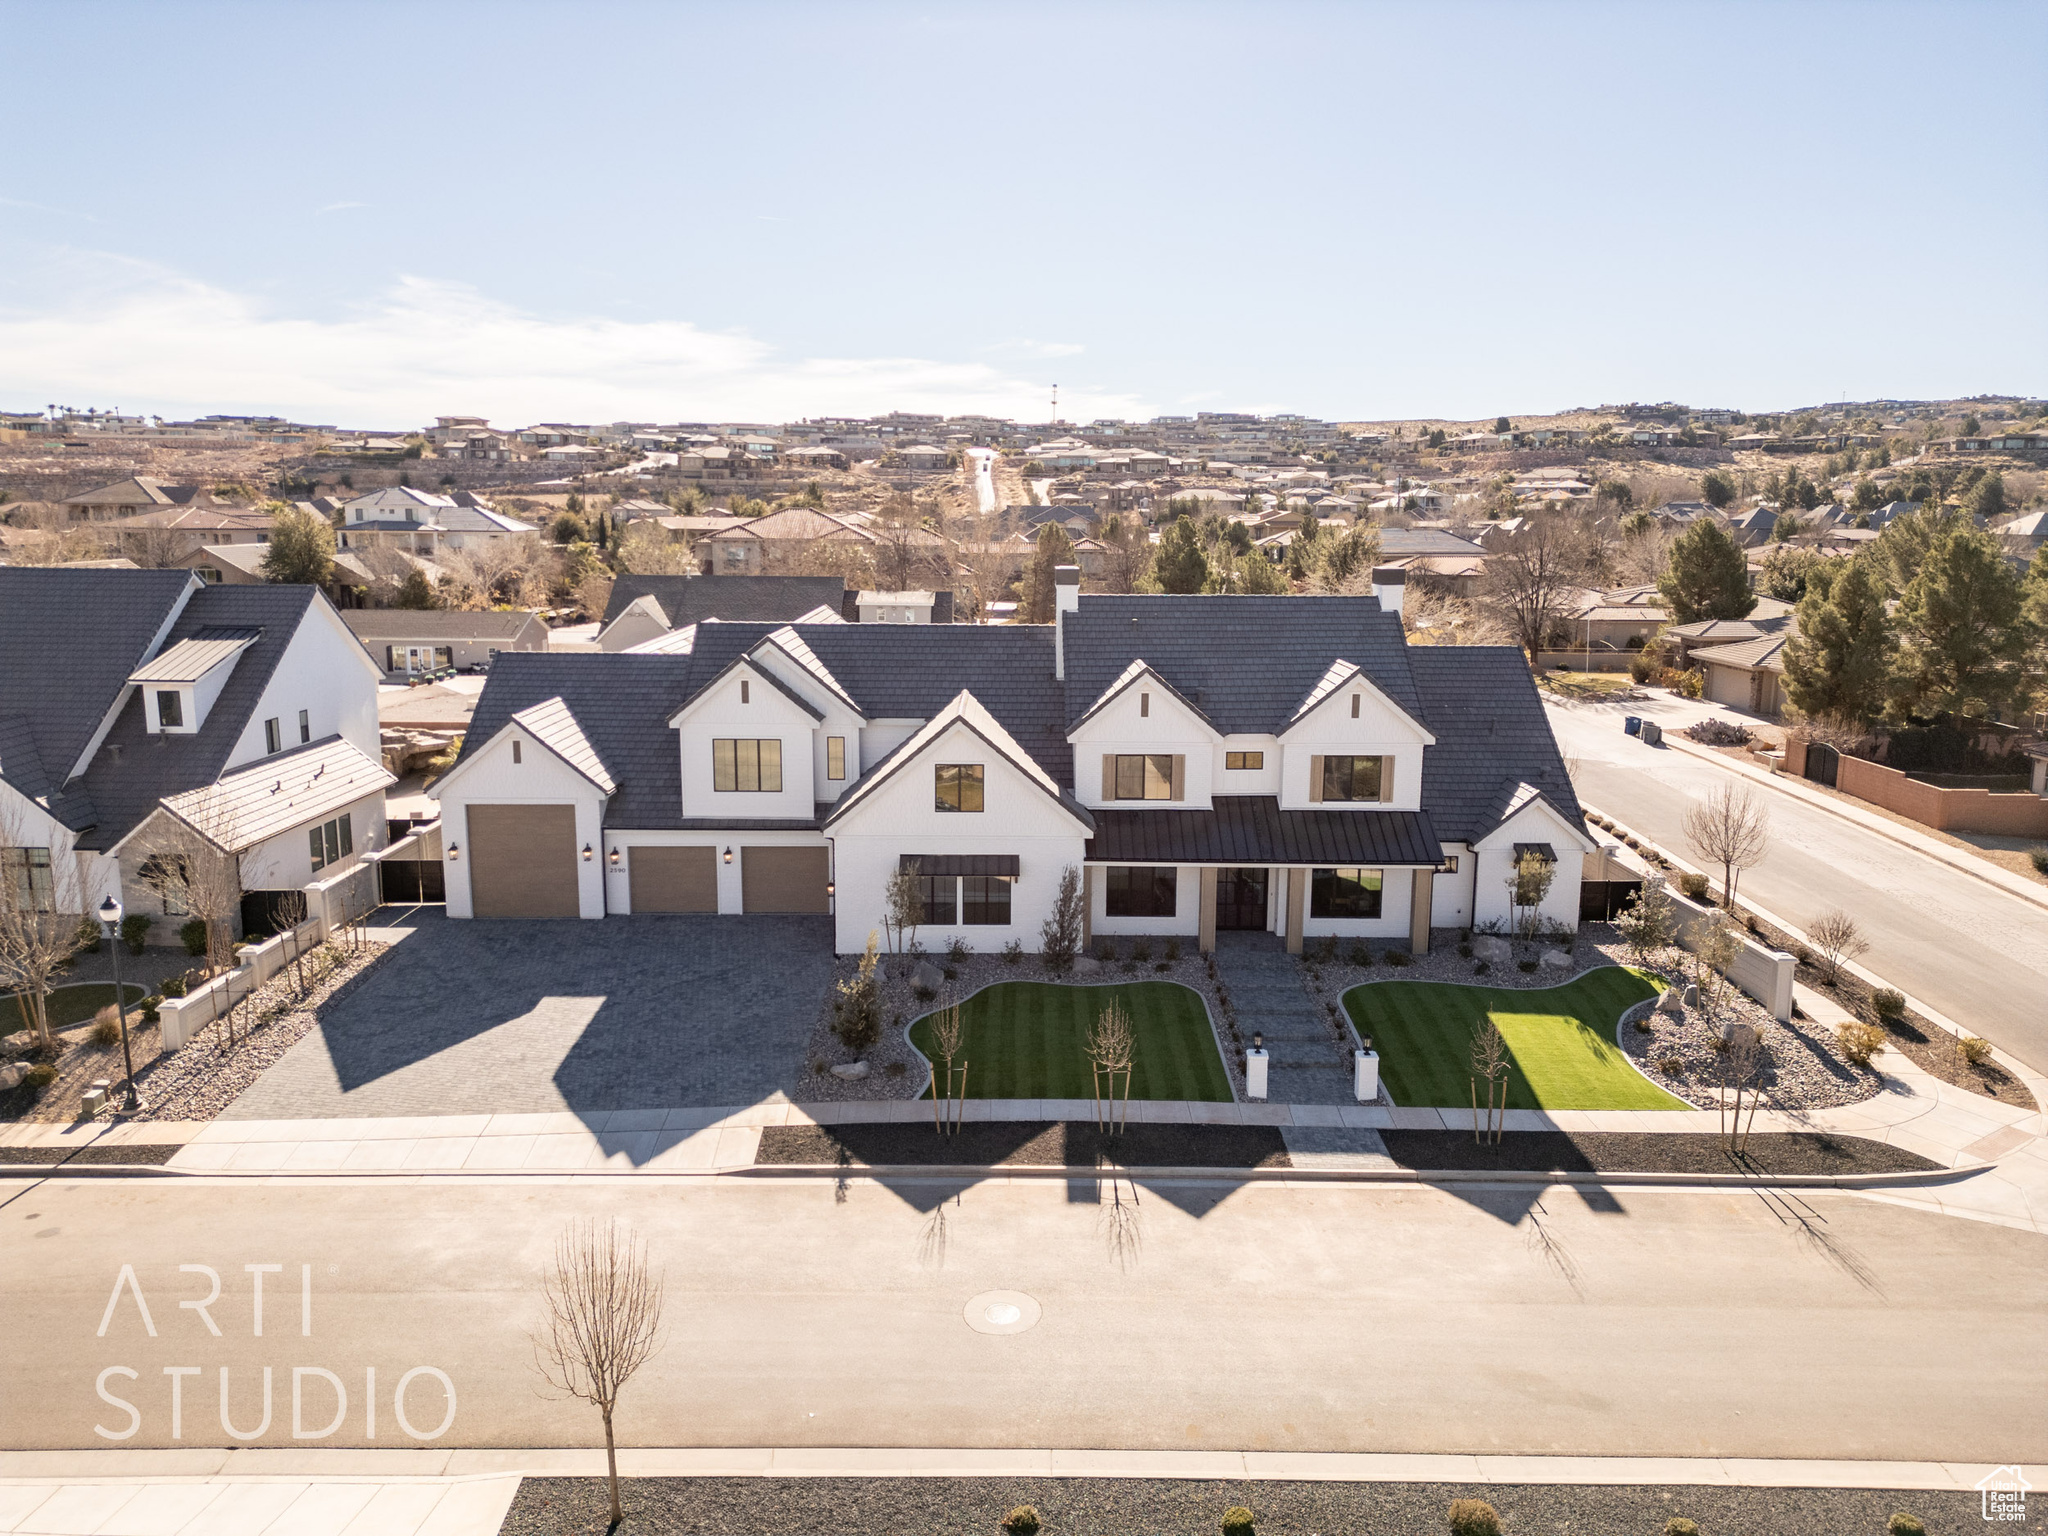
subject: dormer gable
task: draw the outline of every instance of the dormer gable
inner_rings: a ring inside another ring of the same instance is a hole
[[[1580,824],[1575,824],[1539,786],[1523,780],[1504,785],[1498,800],[1499,812],[1495,825],[1472,844],[1476,850],[1485,851],[1525,844],[1552,844],[1561,842],[1573,852],[1591,852],[1597,845]]]
[[[482,748],[465,754],[460,762],[427,790],[430,797],[437,799],[474,772],[490,773],[553,761],[609,798],[617,792],[618,784],[565,699],[557,696],[513,713]]]
[[[1333,662],[1279,730],[1282,738],[1313,721],[1319,731],[1345,720],[1361,721],[1366,733],[1381,739],[1409,740],[1428,746],[1436,744],[1436,737],[1425,725],[1397,703],[1356,663],[1342,659]]]
[[[200,730],[244,652],[262,636],[262,629],[250,626],[208,626],[158,654],[131,673],[126,682],[143,693],[145,729],[150,734],[195,734]]]
[[[1136,721],[1159,721],[1162,732],[1172,730],[1174,726],[1191,727],[1213,739],[1221,739],[1215,724],[1196,702],[1184,695],[1142,658],[1134,659],[1073,724],[1068,733],[1070,741],[1089,733],[1091,721],[1098,730],[1113,718],[1126,727]]]
[[[785,624],[772,632],[750,649],[747,655],[752,662],[810,701],[823,714],[836,706],[865,724],[866,713],[794,628]]]
[[[1095,824],[1085,809],[1063,790],[971,693],[964,690],[870,769],[841,797],[824,823],[827,830],[876,798],[884,787],[909,772],[938,744],[964,734],[1027,781],[1039,793],[1092,833]]]
[[[672,728],[682,729],[693,717],[715,703],[724,704],[730,699],[743,705],[780,700],[799,711],[812,726],[825,720],[825,711],[750,654],[736,657],[670,716],[667,723]]]

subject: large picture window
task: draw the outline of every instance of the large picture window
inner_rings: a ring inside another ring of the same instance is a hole
[[[48,913],[54,911],[53,880],[50,850],[46,847],[0,847],[0,878],[5,878],[11,890],[11,899],[17,909],[40,913]]]
[[[1323,801],[1384,801],[1391,787],[1390,760],[1377,756],[1327,756],[1323,758],[1322,796]]]
[[[965,876],[961,878],[962,894],[962,924],[967,925],[1008,925],[1011,920],[1011,878],[1004,876]]]
[[[1171,800],[1173,788],[1173,756],[1169,754],[1145,754],[1141,755],[1116,755],[1114,761],[1114,778],[1115,798],[1119,800]]]
[[[944,812],[981,812],[984,807],[984,764],[936,764],[935,769],[935,809]]]
[[[957,876],[919,876],[922,905],[921,923],[933,926],[953,926],[957,921]]]
[[[1338,868],[1334,869],[1317,869],[1312,872],[1310,916],[1317,918],[1377,918],[1381,915],[1383,874],[1380,869]]]
[[[777,739],[714,739],[713,747],[714,791],[721,792],[778,793],[782,791],[781,740]]]
[[[1105,914],[1111,917],[1170,917],[1176,915],[1177,869],[1170,867],[1135,866],[1109,866],[1106,871],[1105,892]]]

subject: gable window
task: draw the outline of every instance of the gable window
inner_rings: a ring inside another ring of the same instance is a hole
[[[832,780],[842,780],[846,777],[845,754],[846,741],[844,737],[834,736],[827,738],[827,779]]]
[[[1390,798],[1392,776],[1388,759],[1377,756],[1325,756],[1323,760],[1321,798],[1325,801],[1356,801],[1379,802]]]
[[[1317,918],[1377,918],[1381,915],[1383,874],[1380,869],[1338,868],[1334,869],[1317,869],[1312,872],[1310,916]]]
[[[782,789],[781,739],[715,739],[713,743],[714,790],[718,792],[780,793]]]
[[[935,809],[944,812],[981,812],[984,808],[984,764],[937,764],[935,768]]]
[[[1171,800],[1173,796],[1174,758],[1172,754],[1153,754],[1133,755],[1121,754],[1114,757],[1113,799],[1122,800]]]
[[[279,718],[273,717],[265,720],[264,727],[267,754],[275,754],[281,750],[282,744],[281,723]]]
[[[163,690],[156,693],[158,720],[160,728],[173,729],[182,728],[182,701],[180,693],[174,690]]]
[[[1226,769],[1232,771],[1263,770],[1263,751],[1233,751],[1226,753]]]
[[[1361,695],[1354,693],[1351,697],[1351,718],[1356,719],[1360,718],[1361,706]]]
[[[0,878],[5,878],[11,888],[13,902],[18,909],[39,913],[54,912],[53,880],[50,850],[46,847],[0,847]]]
[[[1129,866],[1109,866],[1106,871],[1105,894],[1105,915],[1112,917],[1170,917],[1176,914],[1177,884],[1177,869],[1169,867]]]
[[[309,839],[312,869],[317,872],[347,856],[353,852],[351,815],[345,814],[321,825],[309,828]]]
[[[300,710],[298,716],[299,740],[302,745],[310,742],[310,723],[309,710]]]

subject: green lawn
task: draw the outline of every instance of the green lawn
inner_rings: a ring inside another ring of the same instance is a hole
[[[975,1098],[1091,1098],[1092,1072],[1083,1044],[1089,1026],[1112,1001],[1120,1001],[1131,1019],[1137,1043],[1130,1089],[1132,1099],[1232,1101],[1232,1092],[1200,995],[1180,984],[1156,981],[1085,987],[1022,981],[993,984],[962,1004],[963,1056],[969,1065],[967,1096]],[[933,1052],[930,1014],[911,1025],[910,1040],[929,1057]]]
[[[1689,1107],[1643,1078],[1625,1059],[1616,1040],[1616,1025],[1623,1010],[1657,994],[1658,986],[1634,970],[1607,965],[1563,986],[1536,991],[1404,981],[1365,984],[1348,990],[1344,1002],[1359,1033],[1371,1036],[1381,1057],[1381,1073],[1396,1104],[1406,1107],[1462,1107],[1471,1104],[1470,1040],[1490,1015],[1506,1039],[1511,1055],[1508,1107],[1528,1109],[1683,1109]]]
[[[79,983],[53,989],[47,1000],[48,1018],[53,1031],[88,1022],[99,1009],[115,1001],[112,983]],[[15,994],[0,997],[0,1033],[8,1033],[29,1027],[19,999]],[[124,984],[134,1022],[133,1010],[145,995],[144,988],[131,983]]]

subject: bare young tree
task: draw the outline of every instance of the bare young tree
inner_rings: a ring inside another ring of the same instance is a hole
[[[1650,875],[1615,920],[1617,930],[1638,966],[1646,965],[1672,941],[1676,930],[1674,906],[1662,876]]]
[[[1822,962],[1822,967],[1830,984],[1839,984],[1845,965],[1869,951],[1870,945],[1863,937],[1854,918],[1843,909],[1835,908],[1824,914],[1808,926],[1808,933]]]
[[[1129,1016],[1120,1003],[1114,1001],[1091,1023],[1083,1045],[1092,1067],[1098,1129],[1122,1130],[1127,1123],[1128,1104],[1135,1057],[1135,1036]],[[1118,1116],[1118,1077],[1122,1080],[1122,1118]]]
[[[923,889],[917,860],[901,861],[885,885],[884,926],[888,934],[892,954],[902,954],[906,940],[914,943],[916,930],[924,920]]]
[[[44,1048],[55,1044],[47,1014],[47,997],[65,965],[91,942],[82,925],[85,897],[74,862],[43,846],[28,846],[28,833],[10,820],[0,821],[0,990],[18,993],[23,1020]]]
[[[1471,1069],[1475,1142],[1498,1145],[1504,1127],[1510,1054],[1504,1035],[1490,1017],[1473,1035],[1469,1055]],[[1483,1137],[1479,1099],[1479,1086],[1483,1082],[1486,1088]]]
[[[233,967],[236,925],[243,893],[240,853],[234,815],[220,795],[210,790],[180,797],[180,813],[161,808],[150,817],[138,841],[145,855],[141,870],[142,881],[173,904],[182,904],[191,917],[205,925],[208,974],[219,976]],[[232,998],[227,1016],[229,1047],[235,1044]]]
[[[1762,1088],[1762,1079],[1766,1056],[1757,1032],[1747,1024],[1738,1024],[1729,1032],[1722,1055],[1722,1083],[1718,1101],[1721,1114],[1721,1131],[1727,1151],[1734,1156],[1746,1151],[1749,1138],[1742,1114],[1745,1094],[1749,1097],[1751,1129]],[[1731,1118],[1727,1092],[1732,1087],[1734,1091],[1733,1112]]]
[[[955,1064],[963,1045],[964,1033],[959,1006],[956,1002],[934,1014],[932,1036],[935,1054],[932,1066],[932,1091],[934,1103],[935,1127],[943,1134],[949,1131],[957,1132],[964,1110],[964,1092],[967,1063]],[[939,1078],[942,1070],[944,1079],[943,1086]]]
[[[659,1346],[665,1281],[648,1266],[644,1242],[612,1221],[601,1224],[585,1218],[573,1221],[558,1237],[552,1261],[543,1278],[544,1319],[532,1336],[537,1370],[555,1395],[591,1403],[601,1413],[607,1453],[611,1523],[615,1529],[622,1521],[613,1420],[621,1390]]]
[[[298,993],[302,998],[306,989],[299,929],[307,920],[308,906],[303,890],[291,890],[274,897],[272,911],[284,941],[289,961],[293,967]]]
[[[1705,919],[1694,926],[1689,942],[1694,956],[1694,980],[1701,1012],[1710,1024],[1719,1017],[1733,990],[1728,973],[1742,952],[1743,939],[1726,914],[1710,908]]]
[[[1740,872],[1760,862],[1768,849],[1770,818],[1768,808],[1749,786],[1728,782],[1715,787],[1704,801],[1694,802],[1686,812],[1681,825],[1691,847],[1706,862],[1722,865],[1724,903],[1732,912],[1736,901],[1736,886]]]
[[[688,539],[681,536],[671,537],[661,524],[651,519],[643,519],[630,524],[621,539],[617,555],[621,570],[634,574],[687,575],[697,572],[699,562]]]

